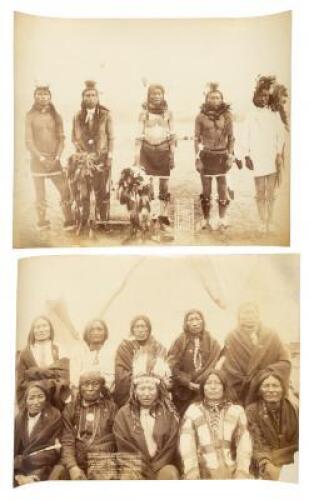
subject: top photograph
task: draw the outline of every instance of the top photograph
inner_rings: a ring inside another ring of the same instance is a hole
[[[168,19],[85,19],[51,18],[15,13],[15,156],[13,248],[117,246],[130,245],[220,245],[288,246],[290,242],[290,163],[291,43],[291,11],[260,17],[238,18]]]

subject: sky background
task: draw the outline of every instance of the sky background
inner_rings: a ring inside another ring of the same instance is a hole
[[[59,111],[73,113],[78,109],[83,83],[87,78],[96,80],[104,103],[111,108],[116,116],[130,118],[132,111],[135,115],[144,97],[143,76],[151,82],[160,82],[166,87],[169,104],[179,119],[193,118],[198,110],[206,83],[211,80],[219,82],[227,101],[232,103],[235,113],[244,112],[251,100],[252,91],[258,74],[274,74],[289,88],[290,76],[290,55],[291,19],[289,12],[269,16],[233,19],[200,19],[136,20],[132,19],[114,20],[101,19],[91,20],[46,18],[19,14],[15,16],[15,57],[17,110],[23,112],[31,106],[34,83],[49,83]]]

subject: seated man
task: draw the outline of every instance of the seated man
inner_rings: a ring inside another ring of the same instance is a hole
[[[134,359],[133,374],[129,402],[120,409],[116,416],[114,426],[114,433],[118,452],[118,463],[120,471],[120,479],[155,479],[174,480],[180,478],[175,466],[178,436],[178,419],[164,382],[165,369],[161,370],[165,362],[159,359],[153,367],[149,368],[149,361],[147,354],[142,353]]]
[[[255,402],[249,405],[246,409],[249,429],[253,440],[253,455],[252,468],[255,476],[263,479],[274,480],[278,480],[279,478],[282,466],[294,463],[294,453],[298,451],[298,411],[286,397],[286,385],[278,374],[265,370],[261,375],[256,387]]]
[[[253,303],[244,303],[239,307],[238,322],[238,326],[228,336],[225,342],[224,353],[225,358],[222,365],[222,369],[235,396],[241,404],[246,405],[250,404],[253,400],[253,396],[257,379],[262,371],[266,369],[280,373],[283,380],[288,380],[290,375],[291,365],[288,352],[276,333],[262,324],[260,318],[257,306]]]
[[[88,471],[88,453],[98,452],[103,453],[115,452],[114,438],[112,432],[112,428],[116,407],[112,400],[109,392],[106,388],[104,379],[99,372],[92,371],[82,374],[79,383],[79,391],[76,399],[67,405],[63,413],[63,420],[64,428],[62,438],[62,460],[72,480],[90,479]],[[106,478],[110,478],[110,472],[107,466],[106,473]],[[99,478],[103,479],[102,474]]]
[[[24,395],[24,403],[15,420],[14,473],[15,484],[20,485],[49,479],[50,475],[60,456],[60,450],[61,446],[59,440],[62,429],[62,423],[60,411],[50,404],[50,393],[48,381],[36,381],[29,383]]]
[[[199,399],[191,404],[184,415],[181,427],[179,448],[183,463],[184,479],[249,479],[249,469],[252,452],[252,445],[247,426],[247,421],[244,409],[239,405],[235,405],[231,400],[227,382],[219,370],[211,369],[205,375],[200,385]]]

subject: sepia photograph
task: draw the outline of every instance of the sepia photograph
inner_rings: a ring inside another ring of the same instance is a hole
[[[52,256],[26,258],[19,261],[17,306],[14,486],[50,480],[167,480],[232,479],[298,482],[298,434],[300,346],[299,329],[299,255],[267,255],[195,256]]]
[[[290,241],[290,141],[291,11],[261,17],[174,19],[85,19],[51,18],[15,13],[15,143],[14,248],[134,245],[272,245],[288,246]]]

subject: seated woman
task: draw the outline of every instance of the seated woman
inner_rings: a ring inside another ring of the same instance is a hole
[[[187,312],[184,318],[183,332],[174,342],[169,351],[169,358],[172,369],[173,381],[172,393],[174,402],[176,406],[178,413],[182,416],[189,405],[196,398],[199,393],[201,380],[203,380],[204,375],[207,370],[214,367],[219,359],[221,351],[219,343],[214,339],[206,328],[205,320],[203,315],[200,311],[192,309]]]
[[[166,354],[166,350],[151,334],[151,324],[149,318],[140,314],[132,320],[130,327],[130,335],[128,339],[124,339],[119,346],[116,353],[115,364],[115,388],[113,396],[119,407],[123,405],[128,401],[132,379],[132,365],[136,354],[142,352],[147,353],[149,361],[154,362],[158,357],[165,358]]]
[[[184,416],[180,431],[180,453],[183,464],[184,479],[249,479],[249,469],[252,451],[251,439],[247,427],[247,421],[244,409],[240,406],[233,404],[230,399],[227,384],[221,372],[212,368],[205,375],[204,381],[201,385],[201,400],[190,405]]]
[[[76,399],[67,404],[63,414],[63,423],[64,427],[61,440],[62,444],[62,461],[68,472],[70,479],[74,480],[87,479],[95,479],[89,472],[89,458],[88,454],[97,452],[102,454],[114,452],[115,450],[114,438],[112,433],[112,429],[116,408],[108,390],[105,386],[105,381],[99,372],[92,371],[82,374],[79,383],[79,390]],[[105,479],[110,479],[110,471],[107,464]],[[114,469],[112,462],[110,470]],[[102,474],[99,478],[103,479]]]
[[[28,337],[27,345],[25,349],[21,351],[17,364],[16,387],[17,385],[17,401],[19,406],[23,404],[25,391],[29,382],[45,379],[52,380],[55,384],[54,402],[62,409],[64,405],[64,400],[69,396],[69,360],[66,358],[60,358],[58,346],[54,342],[54,328],[49,318],[42,316],[38,316],[32,323]]]
[[[176,459],[178,436],[178,419],[165,385],[164,380],[163,360],[159,360],[150,371],[146,354],[137,357],[134,363],[132,384],[128,403],[119,410],[115,418],[114,431],[118,453],[118,461],[120,472],[120,479],[159,479],[172,480],[180,478],[174,463]]]
[[[278,480],[282,466],[293,463],[294,454],[298,449],[298,411],[286,397],[286,388],[284,382],[278,374],[266,370],[261,375],[256,388],[256,400],[246,408],[249,429],[253,440],[253,454],[252,467],[254,475],[263,479]]]
[[[16,485],[21,485],[37,481],[48,480],[54,466],[59,461],[61,444],[60,446],[59,439],[62,429],[62,421],[60,411],[51,405],[49,401],[49,393],[46,382],[41,381],[29,383],[24,396],[25,400],[24,409],[19,412],[15,421],[14,466],[14,475]]]

